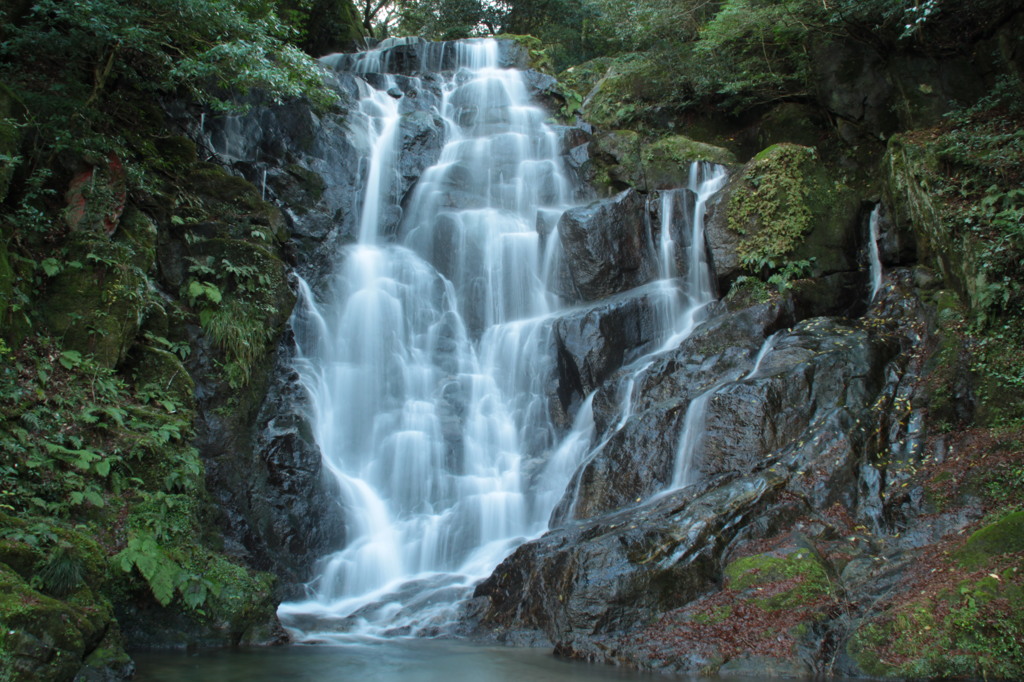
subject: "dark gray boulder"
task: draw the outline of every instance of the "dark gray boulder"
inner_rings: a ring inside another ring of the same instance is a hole
[[[576,301],[591,301],[625,291],[651,281],[656,274],[656,263],[646,223],[644,200],[638,192],[628,190],[610,198],[566,211],[559,222],[558,228],[564,259],[563,263],[565,275],[560,283],[563,289],[560,294]]]

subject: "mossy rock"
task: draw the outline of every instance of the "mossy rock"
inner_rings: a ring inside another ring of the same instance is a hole
[[[853,191],[827,171],[812,148],[785,143],[768,147],[750,161],[728,190],[727,228],[740,236],[737,249],[740,262],[752,273],[763,273],[782,269],[787,262],[807,261],[813,265],[812,274],[816,276],[857,269],[856,255],[861,204]]]
[[[762,148],[785,142],[811,147],[818,145],[828,136],[828,131],[819,111],[808,105],[793,103],[783,103],[773,108],[763,116],[758,125],[757,138]]]
[[[641,147],[641,158],[647,189],[668,189],[686,186],[689,181],[690,169],[692,162],[707,162],[725,165],[736,163],[735,155],[727,149],[709,144],[693,140],[682,135],[669,135]]]
[[[685,187],[689,184],[691,167],[694,162],[704,161],[719,164],[733,164],[736,160],[731,151],[679,135],[664,136],[651,141],[645,140],[640,133],[630,130],[615,130],[597,134],[593,138],[590,149],[595,172],[594,183],[607,194],[613,194],[628,188],[644,191]]]
[[[648,53],[634,53],[616,56],[607,65],[607,69],[591,90],[583,110],[586,119],[595,125],[605,129],[620,129],[627,128],[649,131],[662,130],[677,118],[678,110],[687,106],[685,90],[679,87],[681,79],[673,69],[669,69],[656,57]]]
[[[263,238],[283,243],[289,236],[286,221],[278,208],[262,199],[260,190],[246,179],[232,175],[219,166],[211,164],[197,164],[185,179],[185,185],[203,199],[203,209],[193,217],[192,223],[209,223],[205,236],[230,237],[240,239],[253,238],[254,226],[266,228],[258,231],[265,233]],[[210,234],[210,228],[216,228],[217,235]]]
[[[208,592],[199,610],[189,609],[178,598],[166,607],[161,607],[143,591],[118,604],[118,617],[128,642],[134,647],[168,646],[185,647],[217,647],[247,645],[264,645],[281,641],[282,633],[276,617],[276,601],[273,595],[275,576],[245,568],[206,548],[193,544],[178,544],[166,548],[176,556],[184,570],[216,586],[218,590]]]
[[[795,608],[808,605],[817,599],[831,595],[832,588],[826,568],[818,557],[810,549],[800,548],[785,554],[762,554],[742,558],[728,564],[724,571],[727,581],[727,587],[740,592],[752,590],[753,601],[767,611]],[[769,584],[791,582],[793,586],[766,597],[757,597],[756,593]]]
[[[31,588],[24,579],[4,564],[0,564],[0,620],[3,624],[0,634],[0,678],[32,682],[37,680],[43,682],[70,681],[75,677],[87,655],[96,649],[112,626],[116,627],[109,602],[93,593],[89,588],[83,587],[63,601],[49,597]]]
[[[114,368],[123,361],[141,326],[148,303],[148,281],[143,270],[134,264],[141,256],[129,243],[119,238],[112,240],[102,236],[82,233],[80,237],[71,241],[68,247],[68,264],[48,283],[44,303],[41,307],[43,320],[53,334],[62,338],[65,347],[93,355],[100,366]]]
[[[170,168],[187,168],[198,161],[198,155],[196,143],[185,136],[176,135],[160,138],[155,141],[156,148],[163,162]]]
[[[134,207],[128,206],[120,220],[117,239],[130,247],[131,255],[131,262],[140,272],[147,273],[152,269],[156,261],[156,251],[158,230],[156,223],[145,214]]]
[[[186,179],[188,187],[204,198],[222,202],[236,203],[246,207],[255,207],[260,200],[259,193],[255,186],[244,178],[230,174],[221,167],[210,163],[198,164],[191,172]]]
[[[612,62],[613,57],[599,57],[571,67],[558,74],[558,79],[564,88],[575,92],[586,98],[607,72]]]
[[[351,0],[316,0],[311,6],[303,26],[306,37],[302,48],[313,57],[319,57],[331,53],[353,50],[357,47],[364,44],[366,35],[359,13]]]
[[[646,185],[643,173],[641,149],[641,138],[638,132],[627,130],[613,130],[594,135],[590,148],[590,155],[594,165],[595,173],[594,181],[603,191],[606,196],[611,196],[628,188],[645,189]]]
[[[976,531],[969,537],[965,546],[955,554],[955,558],[964,566],[972,569],[981,567],[993,557],[1009,553],[1024,551],[1024,511],[1016,511],[1005,516],[1001,519]]]
[[[248,384],[253,372],[268,356],[295,303],[295,296],[288,285],[286,265],[275,254],[263,246],[240,240],[215,239],[201,242],[194,247],[195,257],[204,259],[218,272],[214,278],[221,297],[218,301],[196,299],[195,304],[202,327],[224,358],[223,367],[229,383],[235,388]],[[186,285],[186,294],[198,280],[192,279]],[[246,275],[232,274],[232,268],[235,272],[244,271]]]
[[[907,135],[895,135],[890,139],[883,163],[883,193],[893,221],[897,227],[914,235],[921,261],[937,269],[947,284],[967,301],[968,286],[976,277],[971,259],[967,258],[969,244],[963,230],[953,231],[948,228],[942,204],[936,199],[939,161],[938,154],[929,144],[916,142]]]
[[[156,388],[171,398],[174,402],[188,410],[195,409],[195,383],[178,356],[167,350],[139,344],[134,347],[129,359],[136,386],[141,389],[148,385]]]

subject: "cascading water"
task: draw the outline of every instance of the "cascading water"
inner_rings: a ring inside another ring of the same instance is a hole
[[[561,305],[546,282],[558,263],[557,218],[572,204],[573,188],[562,171],[558,136],[544,121],[545,113],[531,104],[518,71],[499,68],[496,41],[470,41],[440,46],[415,46],[425,67],[447,71],[438,106],[447,138],[437,163],[425,171],[401,210],[396,164],[402,120],[402,83],[386,73],[391,57],[380,50],[332,59],[334,66],[361,75],[359,108],[349,123],[367,158],[358,242],[343,249],[333,275],[318,296],[304,281],[292,323],[298,349],[295,365],[310,399],[310,421],[326,467],[337,480],[348,522],[345,547],[322,560],[306,601],[283,604],[278,615],[296,638],[312,640],[343,636],[337,633],[378,634],[428,632],[450,620],[453,607],[521,541],[543,532],[574,471],[590,448],[595,429],[590,397],[581,405],[570,433],[560,437],[549,416],[552,323]],[[704,256],[703,217],[705,202],[726,180],[722,168],[695,164],[690,175],[697,200],[689,224],[685,278],[677,271],[672,225],[675,193],[667,192],[660,235],[663,349],[676,345],[693,330],[713,296],[710,271]],[[634,377],[651,363],[641,358],[631,369]],[[624,413],[628,413],[630,388],[625,388]],[[384,236],[397,223],[397,240]]]
[[[400,229],[401,243],[387,243],[380,233],[397,203],[394,165],[401,114],[394,80],[385,74],[369,78],[360,103],[368,161],[358,243],[344,250],[329,290],[319,302],[305,283],[293,324],[299,349],[296,366],[311,399],[310,421],[327,467],[338,479],[348,520],[346,547],[323,560],[309,601],[282,605],[280,616],[301,638],[332,630],[379,632],[405,627],[412,631],[444,620],[444,607],[494,567],[517,541],[540,532],[575,463],[574,447],[556,448],[542,465],[526,460],[525,452],[537,454],[553,445],[543,385],[553,300],[543,279],[542,264],[546,260],[536,225],[540,212],[558,214],[570,205],[570,185],[560,169],[558,140],[539,109],[531,105],[519,72],[498,68],[495,41],[471,41],[434,52],[438,67],[449,61],[456,67],[443,88],[440,110],[448,137],[439,161],[423,175],[406,207]],[[346,58],[342,66],[366,75],[387,67],[379,51]],[[423,608],[425,602],[437,602],[439,609]]]

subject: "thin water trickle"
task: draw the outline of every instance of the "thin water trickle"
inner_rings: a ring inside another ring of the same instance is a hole
[[[870,215],[869,220],[869,252],[870,272],[872,287],[869,302],[874,301],[883,283],[883,265],[882,267],[879,245],[879,226],[881,211],[881,202],[875,206]]]

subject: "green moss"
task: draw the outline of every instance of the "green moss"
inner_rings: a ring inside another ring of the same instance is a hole
[[[684,187],[688,182],[691,162],[704,161],[720,164],[732,164],[736,162],[735,156],[728,150],[705,143],[696,141],[681,135],[669,135],[642,146],[641,159],[648,189]]]
[[[612,57],[598,57],[598,58],[573,66],[559,73],[558,78],[563,87],[578,93],[584,98],[588,95],[607,72],[612,62]]]
[[[756,304],[765,303],[771,300],[774,294],[765,282],[755,277],[741,276],[731,286],[724,300],[730,311],[738,311]]]
[[[794,608],[807,605],[817,599],[832,594],[832,586],[824,566],[809,549],[799,549],[783,557],[764,554],[741,558],[727,565],[725,571],[728,588],[738,591],[761,588],[772,583],[793,581],[792,587],[766,597],[755,597],[753,601],[767,611]]]
[[[1008,514],[1001,519],[974,532],[969,538],[965,546],[955,554],[957,560],[964,566],[970,568],[977,568],[982,566],[992,557],[1008,553],[1024,551],[1024,511],[1016,511]]]
[[[873,676],[924,678],[962,677],[992,679],[1019,679],[1024,673],[1024,591],[1019,570],[1009,569],[995,577],[988,576],[976,581],[965,581],[954,590],[934,596],[926,596],[902,605],[895,611],[861,623],[848,643],[847,651],[865,674]]]
[[[859,205],[853,193],[842,183],[830,177],[818,160],[814,149],[786,143],[774,145],[757,154],[744,170],[741,183],[732,191],[727,210],[727,227],[741,236],[737,250],[742,264],[753,272],[782,270],[787,262],[807,261],[813,263],[816,272],[827,273],[852,269],[849,254],[855,231]]]
[[[693,621],[702,625],[714,625],[728,620],[732,615],[732,607],[728,605],[724,605],[713,608],[709,613],[697,613],[692,618]]]
[[[634,131],[626,130],[613,130],[594,136],[590,146],[590,150],[595,172],[594,184],[603,188],[606,194],[611,195],[630,187],[644,189],[646,184],[643,174],[640,135]]]
[[[860,627],[849,640],[847,644],[847,652],[856,663],[861,672],[872,677],[892,677],[896,672],[896,667],[884,661],[878,652],[885,644],[889,642],[892,635],[892,629],[891,624],[883,624],[869,623]]]
[[[748,184],[743,190],[733,193],[728,208],[728,226],[743,237],[738,249],[742,264],[757,271],[766,264],[774,264],[795,250],[811,227],[812,213],[807,201],[810,193],[807,178],[809,168],[816,158],[813,149],[787,144],[780,144],[768,148],[757,155],[745,170],[744,178]]]
[[[171,398],[176,408],[182,406],[190,410],[195,408],[195,383],[184,366],[179,356],[167,350],[139,345],[133,351],[131,358],[136,387],[162,393],[161,399]]]
[[[26,581],[4,564],[0,564],[0,622],[4,623],[0,631],[0,678],[33,681],[71,680],[78,670],[87,651],[91,650],[102,640],[112,623],[112,610],[109,603],[86,587],[79,589],[65,601],[59,601],[34,590]]]
[[[681,71],[688,68],[689,46],[682,46],[680,53],[674,56],[673,68],[665,68],[664,56],[653,53],[630,53],[616,56],[610,60],[604,73],[589,96],[584,112],[587,120],[604,129],[618,129],[629,128],[651,133],[664,131],[666,118],[673,119],[678,117],[693,104],[692,91]]]
[[[287,172],[298,181],[299,185],[312,199],[315,202],[321,199],[326,188],[323,178],[318,174],[297,164],[291,164],[286,167]]]
[[[144,270],[135,263],[144,256],[134,249],[128,236],[114,240],[81,232],[68,246],[68,264],[48,283],[46,296],[42,311],[43,318],[52,333],[62,338],[66,348],[93,355],[100,366],[115,368],[124,358],[141,326],[149,295],[148,283]]]
[[[735,157],[726,149],[693,140],[681,135],[662,136],[652,141],[645,140],[640,133],[630,130],[614,130],[595,135],[590,150],[595,172],[595,184],[605,188],[606,193],[611,194],[629,187],[644,191],[655,189],[667,189],[688,186],[691,164],[696,161],[706,161],[725,164],[735,162]]]

